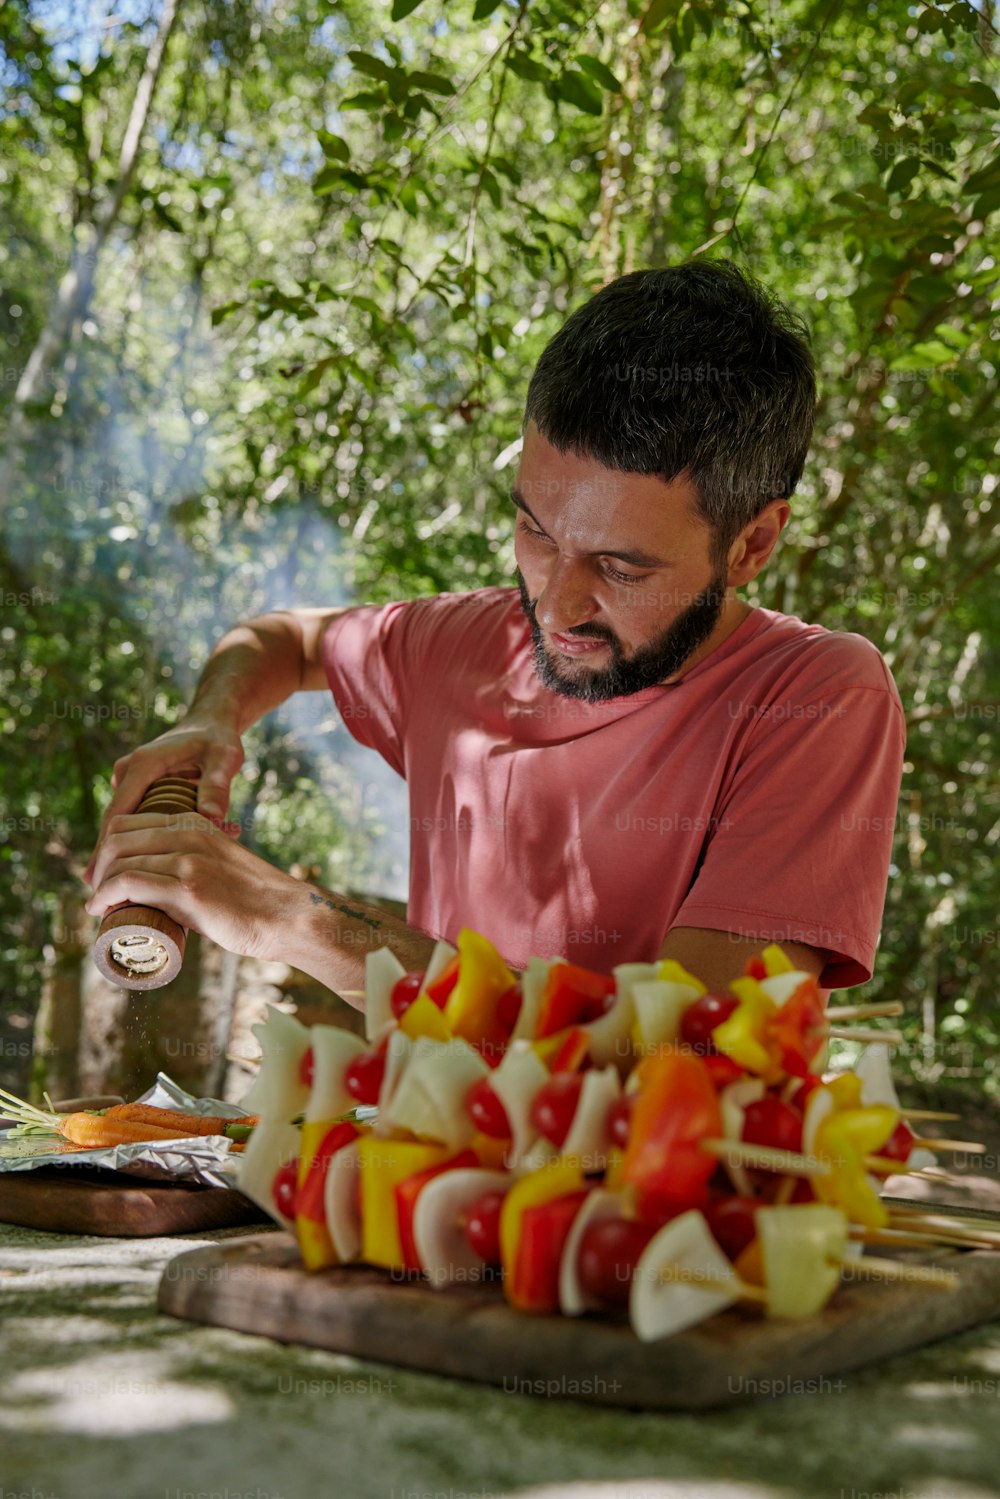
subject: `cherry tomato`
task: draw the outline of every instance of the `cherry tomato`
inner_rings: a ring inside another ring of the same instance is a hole
[[[712,1055],[717,1050],[712,1040],[712,1031],[726,1019],[739,1004],[736,996],[708,993],[696,999],[685,1011],[680,1022],[680,1040],[698,1056]]]
[[[607,1134],[613,1143],[623,1150],[627,1146],[629,1126],[636,1096],[632,1094],[623,1094],[614,1101],[609,1108],[606,1123]]]
[[[348,1066],[344,1075],[344,1085],[347,1093],[359,1103],[369,1105],[377,1105],[385,1071],[385,1057],[376,1053],[364,1052],[355,1057]]]
[[[492,1190],[485,1193],[471,1204],[466,1215],[464,1227],[465,1237],[473,1252],[489,1265],[500,1265],[501,1253],[499,1232],[500,1214],[506,1193],[499,1190]]]
[[[557,1147],[561,1147],[569,1134],[583,1084],[583,1078],[579,1073],[560,1072],[543,1084],[536,1094],[531,1107],[531,1121],[541,1134]]]
[[[523,998],[519,985],[514,984],[498,1000],[497,1016],[500,1024],[509,1036],[515,1029],[521,1010]]]
[[[797,1153],[801,1152],[803,1123],[801,1115],[788,1104],[770,1094],[747,1105],[744,1111],[742,1138],[744,1142]]]
[[[622,1306],[628,1303],[630,1284],[637,1261],[650,1240],[658,1230],[655,1225],[622,1218],[610,1218],[590,1224],[583,1232],[578,1252],[577,1271],[581,1286],[590,1295],[605,1305]]]
[[[488,1078],[484,1077],[476,1081],[467,1092],[465,1104],[467,1113],[480,1132],[492,1139],[510,1139],[512,1131],[504,1105],[493,1089]]]
[[[889,1159],[903,1162],[907,1160],[913,1148],[919,1144],[919,1139],[909,1127],[905,1120],[900,1120],[886,1144],[881,1147],[878,1154]]]
[[[297,1190],[298,1160],[292,1160],[281,1167],[275,1175],[272,1185],[272,1196],[279,1211],[287,1218],[295,1218],[295,1199]]]
[[[310,1046],[304,1054],[299,1065],[299,1079],[304,1086],[311,1088],[314,1080],[315,1060],[313,1048]]]
[[[390,1007],[393,1015],[397,1020],[401,1018],[411,1004],[418,996],[423,985],[424,973],[415,971],[406,974],[393,985],[390,998]]]
[[[753,1198],[735,1195],[715,1198],[708,1206],[705,1216],[712,1234],[729,1259],[735,1261],[743,1250],[754,1238],[756,1234],[754,1214],[761,1203]]]

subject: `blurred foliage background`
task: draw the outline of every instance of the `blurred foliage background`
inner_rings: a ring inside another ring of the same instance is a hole
[[[817,438],[781,552],[748,595],[759,603],[870,637],[887,655],[908,712],[909,748],[878,970],[865,994],[906,1002],[903,1062],[923,1076],[982,1076],[1000,1037],[996,861],[1000,822],[996,769],[1000,532],[996,491],[996,263],[987,246],[1000,201],[994,22],[986,5],[719,0],[251,0],[10,0],[0,11],[0,604],[2,784],[0,815],[0,1014],[23,1025],[93,841],[114,758],[175,721],[212,642],[230,622],[269,606],[386,599],[510,580],[512,511],[507,498],[527,381],[539,353],[573,306],[618,273],[702,254],[737,259],[807,317],[822,373]],[[317,695],[255,730],[235,806],[250,845],[277,862],[316,867],[327,884],[403,893],[406,804]]]

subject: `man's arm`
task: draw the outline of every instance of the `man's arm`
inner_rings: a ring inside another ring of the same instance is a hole
[[[731,980],[743,974],[747,959],[759,955],[766,943],[741,937],[729,932],[690,927],[677,927],[668,932],[659,954],[659,958],[671,958],[679,962],[692,974],[706,984],[710,992],[726,992]],[[818,978],[826,962],[826,954],[823,950],[783,940],[779,945],[796,968],[812,974]]]

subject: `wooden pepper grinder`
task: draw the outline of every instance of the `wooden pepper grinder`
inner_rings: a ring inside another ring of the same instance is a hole
[[[112,983],[132,990],[150,990],[164,986],[181,971],[187,931],[159,909],[128,904],[108,913],[102,923],[94,944],[93,955],[97,967]],[[178,777],[164,777],[151,784],[136,811],[181,814],[196,811],[198,781]]]

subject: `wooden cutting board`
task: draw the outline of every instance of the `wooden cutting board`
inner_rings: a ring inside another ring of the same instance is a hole
[[[504,1390],[649,1410],[700,1409],[733,1404],[760,1396],[830,1389],[837,1375],[1000,1316],[1000,1253],[980,1251],[942,1255],[934,1261],[956,1271],[961,1283],[954,1291],[895,1281],[844,1283],[824,1312],[803,1322],[772,1322],[735,1308],[660,1343],[640,1343],[625,1323],[595,1318],[531,1317],[509,1309],[498,1286],[455,1286],[442,1291],[359,1264],[311,1274],[303,1269],[293,1239],[282,1233],[218,1244],[176,1257],[165,1269],[158,1291],[158,1309],[178,1317],[378,1361],[501,1386]]]
[[[247,1198],[235,1190],[183,1183],[153,1182],[116,1172],[52,1168],[29,1171],[0,1173],[0,1221],[44,1230],[112,1237],[147,1237],[266,1222],[265,1215]]]

